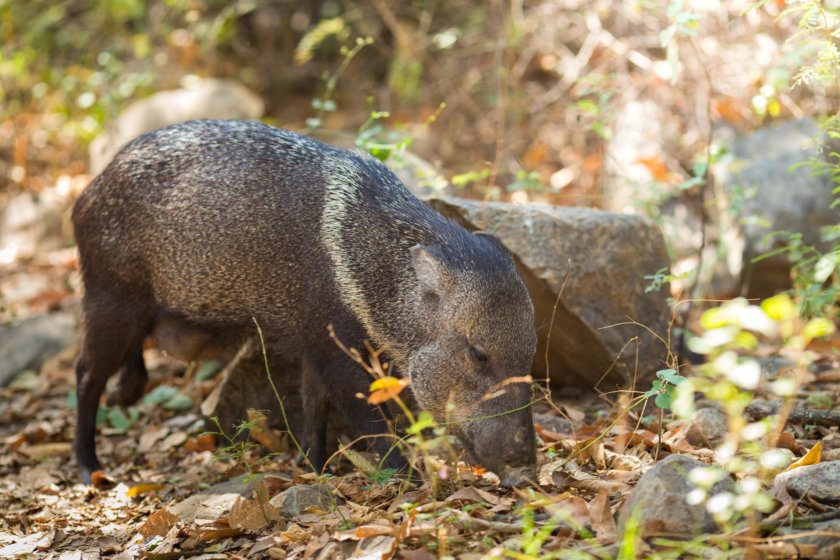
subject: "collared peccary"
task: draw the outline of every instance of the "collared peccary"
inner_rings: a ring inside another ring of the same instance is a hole
[[[82,345],[77,367],[78,416],[75,451],[82,480],[101,467],[95,451],[95,413],[107,379],[121,368],[115,401],[127,403],[140,398],[147,378],[142,352],[144,338],[164,319],[172,316],[209,334],[235,337],[253,334],[255,321],[264,330],[270,350],[302,364],[310,391],[322,391],[329,404],[366,435],[384,433],[383,415],[355,395],[366,392],[372,379],[329,338],[328,324],[346,346],[363,349],[365,340],[382,349],[397,375],[407,376],[418,404],[451,427],[472,459],[498,474],[507,486],[535,477],[535,444],[527,384],[504,381],[529,373],[536,346],[533,305],[509,253],[493,236],[471,233],[435,212],[411,194],[380,161],[255,122],[205,120],[173,125],[141,136],[123,148],[77,200],[72,213],[84,284]],[[305,444],[316,469],[325,462],[321,411],[308,411]],[[394,440],[380,436],[374,446],[391,467],[406,464],[398,453],[388,453]]]

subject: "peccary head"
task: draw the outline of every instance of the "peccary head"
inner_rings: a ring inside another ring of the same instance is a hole
[[[407,370],[417,402],[440,422],[446,422],[473,460],[497,474],[505,486],[517,485],[535,479],[535,440],[529,401],[529,383],[511,381],[511,377],[529,375],[536,346],[533,304],[507,250],[492,235],[471,235],[473,239],[468,248],[459,248],[456,256],[452,248],[433,245],[415,245],[410,252],[416,277],[415,310],[423,327],[422,340],[408,357]]]

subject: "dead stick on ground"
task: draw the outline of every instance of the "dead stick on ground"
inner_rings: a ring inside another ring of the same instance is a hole
[[[794,424],[812,424],[827,427],[840,426],[840,410],[827,410],[811,409],[800,407],[794,407],[789,412],[787,422]],[[746,411],[747,416],[754,421],[779,413],[781,409],[781,403],[761,400],[757,400],[747,406]]]

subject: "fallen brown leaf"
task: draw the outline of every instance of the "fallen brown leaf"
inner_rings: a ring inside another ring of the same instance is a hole
[[[283,451],[288,447],[279,435],[268,426],[268,420],[265,414],[261,411],[253,409],[248,409],[247,413],[249,422],[251,424],[250,433],[251,437],[272,452],[279,452]]]
[[[216,447],[216,443],[215,436],[209,432],[196,437],[188,438],[184,443],[184,449],[189,452],[211,451],[215,451]]]
[[[140,436],[137,448],[138,453],[145,453],[151,450],[159,440],[163,439],[169,433],[169,429],[163,425],[155,424],[146,428]]]
[[[154,513],[139,527],[138,532],[147,539],[153,536],[165,536],[180,520],[178,516],[169,512],[167,508],[162,508]]]
[[[231,528],[254,532],[263,528],[273,522],[279,520],[280,516],[279,511],[267,501],[258,497],[253,499],[247,499],[240,497],[234,503],[228,516],[229,523]]]
[[[597,537],[602,544],[607,544],[615,542],[617,532],[616,525],[610,506],[608,492],[602,488],[598,492],[595,498],[589,503],[588,508],[590,518]]]
[[[492,505],[498,505],[500,501],[499,497],[489,492],[473,487],[465,487],[455,492],[444,500],[447,503],[461,503],[465,502],[470,503],[486,503]]]

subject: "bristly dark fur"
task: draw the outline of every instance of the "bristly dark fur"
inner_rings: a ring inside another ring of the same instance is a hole
[[[508,253],[494,237],[473,234],[436,213],[410,193],[382,163],[370,157],[334,148],[303,136],[250,121],[191,121],[145,134],[126,146],[75,203],[73,218],[86,291],[83,304],[85,328],[77,372],[79,401],[76,453],[83,478],[99,467],[94,448],[95,410],[107,379],[123,366],[118,390],[124,403],[140,397],[146,380],[141,343],[162,315],[175,315],[214,331],[248,332],[256,319],[271,341],[273,350],[299,361],[323,387],[329,401],[366,434],[382,433],[381,416],[355,394],[366,393],[370,380],[327,336],[330,323],[344,344],[361,349],[365,339],[385,349],[397,373],[410,377],[414,396],[441,421],[448,421],[473,457],[511,482],[533,475],[535,455],[527,386],[511,384],[500,397],[482,400],[482,396],[510,376],[528,374],[535,347],[532,303]],[[323,443],[317,429],[306,429],[315,464],[323,467]],[[382,437],[377,450],[386,452],[391,442]],[[400,466],[403,459],[391,453],[391,465]]]

